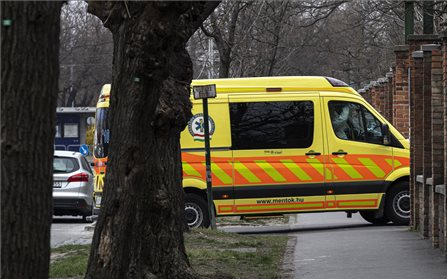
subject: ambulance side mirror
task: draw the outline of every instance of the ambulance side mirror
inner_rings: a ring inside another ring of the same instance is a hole
[[[389,126],[386,124],[382,124],[382,129],[383,141],[383,145],[387,145],[386,146],[390,145],[390,133]]]

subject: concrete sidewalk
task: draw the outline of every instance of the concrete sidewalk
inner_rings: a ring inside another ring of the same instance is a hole
[[[357,213],[348,219],[343,211],[334,213],[319,213],[292,215],[289,224],[271,226],[249,227],[231,227],[219,228],[225,231],[245,234],[270,233],[287,233],[291,236],[296,238],[296,242],[291,241],[288,243],[296,243],[292,252],[287,255],[291,259],[285,259],[286,271],[286,278],[292,277],[299,279],[433,279],[447,279],[447,260],[438,250],[431,247],[431,243],[427,240],[422,240],[417,233],[408,231],[408,227],[388,225],[384,226],[374,226],[365,221]],[[289,272],[293,266],[293,276]]]
[[[446,259],[439,251],[432,248],[429,241],[420,239],[417,233],[409,232],[407,227],[389,225],[385,226],[371,226],[366,224],[357,213],[350,219],[346,219],[344,213],[333,213],[329,214],[304,214],[298,216],[298,227],[303,226],[307,229],[293,233],[297,238],[294,255],[295,279],[323,279],[327,278],[344,279],[447,279],[447,264]],[[321,225],[325,223],[326,229]]]

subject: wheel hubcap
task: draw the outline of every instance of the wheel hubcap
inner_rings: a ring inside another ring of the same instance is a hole
[[[186,203],[185,206],[185,218],[189,227],[194,228],[198,227],[202,224],[203,218],[203,213],[200,207],[197,205],[193,203]]]
[[[399,217],[404,218],[409,218],[410,214],[410,195],[408,191],[404,191],[400,192],[394,197],[393,202],[393,208],[395,212]]]

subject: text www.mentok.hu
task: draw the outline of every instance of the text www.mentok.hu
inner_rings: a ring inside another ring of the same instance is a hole
[[[257,204],[268,204],[283,203],[298,202],[302,201],[301,199],[291,198],[282,198],[280,199],[276,199],[260,200],[256,200]]]

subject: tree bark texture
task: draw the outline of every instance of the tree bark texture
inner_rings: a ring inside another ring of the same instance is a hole
[[[196,274],[191,269],[185,253],[183,234],[185,228],[180,145],[179,137],[191,115],[190,93],[189,88],[192,77],[192,63],[185,48],[188,39],[220,2],[136,2],[118,1],[99,2],[91,1],[87,11],[99,17],[112,32],[114,40],[114,57],[110,112],[111,139],[102,208],[95,230],[86,278],[195,278]]]
[[[20,2],[1,2],[1,17],[2,21],[1,34],[1,179],[1,278],[48,278],[50,254],[50,231],[52,216],[52,167],[54,144],[56,100],[58,91],[59,57],[59,38],[61,2]]]

